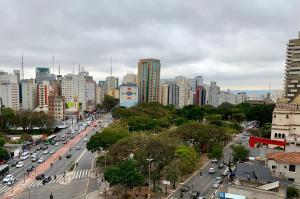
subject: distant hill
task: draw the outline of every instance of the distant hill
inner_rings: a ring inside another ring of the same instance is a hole
[[[235,93],[244,92],[249,95],[253,94],[260,95],[265,95],[270,91],[268,90],[231,90],[232,93]],[[275,90],[271,90],[271,94],[280,91],[279,89],[273,89]]]

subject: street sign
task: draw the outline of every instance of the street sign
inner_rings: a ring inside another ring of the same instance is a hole
[[[164,180],[163,179],[162,184],[166,185],[170,185],[170,181]]]

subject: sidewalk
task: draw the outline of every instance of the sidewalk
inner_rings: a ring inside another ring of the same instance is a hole
[[[93,192],[92,192],[87,195],[86,198],[87,199],[103,199],[102,194],[101,196],[98,190]]]

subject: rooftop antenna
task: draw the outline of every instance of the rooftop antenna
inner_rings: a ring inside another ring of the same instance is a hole
[[[60,63],[59,65],[59,76],[60,74]]]
[[[54,61],[54,56],[52,56],[52,59],[53,69],[52,73],[54,74],[54,64],[55,66]]]
[[[73,58],[73,75],[75,72],[75,62]]]
[[[111,57],[111,71],[110,69],[111,76],[112,78],[112,55]]]
[[[269,82],[269,92],[271,95],[271,82]]]
[[[21,77],[24,81],[24,68],[23,55],[23,47],[22,49],[22,53],[21,66]]]
[[[79,63],[78,70],[78,75],[80,72],[80,65]]]

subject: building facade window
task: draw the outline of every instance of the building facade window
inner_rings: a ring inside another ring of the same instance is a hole
[[[289,165],[289,171],[294,172],[295,172],[296,166],[294,165]]]
[[[289,181],[294,182],[295,181],[294,178],[288,178]]]
[[[277,133],[275,133],[274,137],[277,138]]]
[[[276,165],[272,165],[272,169],[276,169],[278,167]]]
[[[286,118],[289,118],[289,115],[286,115]]]

